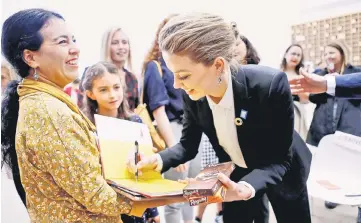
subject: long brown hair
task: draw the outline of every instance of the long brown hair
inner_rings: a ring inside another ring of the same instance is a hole
[[[110,74],[118,75],[122,83],[122,80],[119,73],[118,68],[114,64],[107,62],[99,62],[91,66],[86,70],[82,84],[84,91],[92,91],[93,87],[93,81],[101,77],[107,72]],[[87,96],[85,92],[84,92],[83,103],[83,111],[88,118],[95,124],[94,115],[97,113],[98,105],[97,101],[93,100]],[[124,85],[122,84],[123,88],[123,100],[121,104],[118,109],[118,117],[125,119],[129,118],[132,114],[130,111],[126,95],[126,91]]]
[[[144,75],[144,72],[147,65],[150,61],[154,60],[159,61],[162,56],[159,46],[158,40],[159,34],[161,30],[170,19],[178,15],[176,14],[172,14],[168,16],[159,24],[155,38],[150,49],[147,54],[143,63],[142,70],[142,75]]]
[[[340,52],[341,56],[341,67],[340,74],[344,74],[343,73],[347,65],[348,61],[347,62],[349,51],[348,53],[348,49],[345,43],[343,42],[332,42],[328,44],[324,47],[331,47],[336,49]]]
[[[291,44],[286,50],[283,56],[283,57],[281,65],[281,70],[284,71],[287,67],[287,62],[285,56],[290,49],[295,46],[295,47],[299,47],[301,49],[302,53],[301,59],[299,64],[295,67],[295,71],[298,75],[299,73],[299,69],[302,67],[304,67],[304,52],[302,46],[298,44]]]

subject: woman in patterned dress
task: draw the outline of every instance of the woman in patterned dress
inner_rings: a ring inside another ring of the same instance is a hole
[[[62,16],[54,12],[41,9],[27,9],[16,13],[9,17],[3,24],[1,45],[3,54],[23,79],[21,82],[14,81],[9,84],[2,103],[2,127],[1,131],[3,160],[12,167],[14,177],[20,178],[26,197],[26,206],[32,222],[121,222],[120,214],[131,214],[140,207],[126,198],[116,193],[106,182],[102,175],[99,153],[95,138],[95,128],[92,122],[81,112],[77,106],[62,89],[78,77],[78,62],[79,52],[73,35],[69,30]]]

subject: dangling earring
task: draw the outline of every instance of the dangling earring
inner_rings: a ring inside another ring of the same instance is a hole
[[[221,74],[217,79],[217,85],[220,85],[222,81],[222,79]]]
[[[39,76],[36,71],[36,68],[34,68],[34,72],[33,76],[36,82],[37,80],[38,82]]]
[[[217,78],[217,85],[220,85],[222,81],[222,76],[223,72],[221,70],[220,73],[218,77]]]

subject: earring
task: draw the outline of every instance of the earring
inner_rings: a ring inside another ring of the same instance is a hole
[[[220,85],[222,81],[222,79],[221,74],[217,79],[217,85]]]
[[[220,73],[218,77],[217,78],[217,85],[220,85],[222,81],[222,77],[223,71],[220,71]]]
[[[36,71],[36,68],[34,68],[34,72],[33,76],[36,81],[38,81],[39,77],[39,76]]]

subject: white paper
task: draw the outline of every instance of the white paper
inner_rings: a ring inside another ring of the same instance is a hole
[[[313,156],[310,175],[308,181],[308,190],[310,195],[324,200],[341,204],[356,205],[361,205],[361,137],[357,137],[352,135],[340,132],[336,132],[335,134],[326,136],[321,140],[318,147],[312,149]],[[327,181],[333,185],[338,186],[340,189],[327,189],[318,182],[322,180]]]
[[[148,144],[152,145],[152,142],[148,127],[144,124],[121,119],[108,117],[95,114],[95,119],[98,137],[104,139],[111,140],[115,140],[123,142],[133,142],[137,140],[139,144]]]

